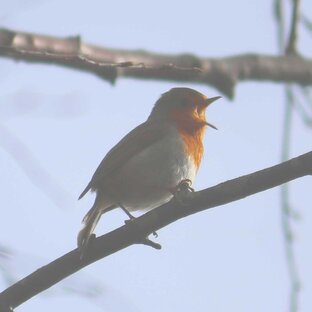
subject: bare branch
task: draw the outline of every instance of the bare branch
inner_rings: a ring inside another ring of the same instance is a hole
[[[144,238],[153,232],[168,225],[173,222],[185,217],[204,210],[229,203],[282,184],[307,175],[312,175],[312,151],[275,166],[247,175],[234,179],[195,193],[191,193],[186,204],[182,205],[175,199],[164,205],[147,213],[131,222],[127,222],[127,224],[92,241],[86,257],[81,261],[77,248],[36,271],[5,290],[0,295],[0,306],[15,308],[32,297],[50,287],[66,277],[86,266],[96,261],[114,253],[131,245],[144,242]]]
[[[0,29],[0,55],[13,59],[36,63],[54,64],[93,73],[114,84],[118,77],[129,77],[139,79],[151,79],[173,81],[202,83],[213,86],[232,99],[236,84],[240,81],[250,80],[284,82],[292,82],[303,86],[312,85],[312,60],[294,55],[279,56],[251,54],[246,54],[222,58],[203,58],[190,54],[173,55],[152,53],[141,50],[124,50],[110,49],[82,43],[79,37],[60,38]]]
[[[302,86],[299,90],[300,93],[303,98],[303,103],[300,102],[298,97],[297,95],[296,100],[295,102],[297,110],[302,119],[302,120],[306,126],[312,128],[312,96],[308,89],[303,87]],[[303,106],[306,105],[306,108]]]
[[[299,10],[300,4],[300,0],[292,0],[293,4],[292,17],[291,23],[291,27],[289,39],[288,44],[286,50],[286,54],[290,54],[294,55],[297,54],[297,44],[298,30],[300,13]]]
[[[285,31],[285,24],[284,9],[284,5],[283,0],[274,0],[274,13],[277,25],[277,38],[279,51],[280,53],[284,53]]]
[[[285,248],[285,253],[289,278],[291,286],[289,302],[290,312],[294,312],[298,311],[298,303],[301,284],[299,272],[297,265],[295,253],[295,248],[293,239],[294,231],[293,233],[292,223],[295,213],[294,209],[290,203],[289,184],[287,183],[281,186],[281,222]],[[289,159],[290,151],[290,146],[292,130],[293,109],[296,102],[294,95],[293,88],[288,85],[285,88],[285,93],[286,97],[285,102],[285,109],[282,144],[282,151],[281,160],[285,161]]]

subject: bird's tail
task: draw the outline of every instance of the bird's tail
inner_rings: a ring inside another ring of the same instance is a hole
[[[88,212],[83,219],[82,224],[83,222],[83,227],[80,231],[77,238],[77,243],[81,254],[81,258],[83,257],[88,245],[91,236],[102,214],[106,212],[115,208],[116,206],[112,205],[107,207],[108,208],[100,208],[96,200],[94,204],[90,210]]]

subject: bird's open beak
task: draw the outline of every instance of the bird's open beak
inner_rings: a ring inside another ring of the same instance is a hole
[[[221,96],[215,96],[217,97],[207,98],[205,102],[206,103],[206,107],[207,107],[212,103],[221,98]],[[213,125],[207,122],[206,121],[206,125],[216,130],[218,130],[216,129],[218,128]]]

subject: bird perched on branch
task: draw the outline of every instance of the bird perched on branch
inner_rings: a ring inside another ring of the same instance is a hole
[[[93,206],[82,220],[84,225],[78,236],[78,246],[83,253],[91,236],[102,214],[118,207],[122,208],[131,217],[130,211],[141,210],[151,210],[169,201],[175,193],[181,183],[186,182],[192,183],[200,166],[203,154],[203,139],[206,127],[216,128],[206,121],[205,113],[206,109],[211,103],[220,98],[220,96],[210,98],[190,88],[173,88],[159,98],[147,120],[129,133],[114,147],[109,151],[98,167],[89,183],[80,196],[79,200],[90,190],[96,192],[96,198]]]

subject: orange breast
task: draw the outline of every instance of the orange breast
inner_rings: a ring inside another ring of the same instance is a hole
[[[203,140],[206,127],[205,120],[199,118],[190,112],[186,112],[182,110],[174,110],[171,115],[172,118],[175,122],[177,126],[178,131],[185,145],[185,152],[192,158],[197,169],[199,168],[202,158],[204,150],[203,144]]]
[[[204,150],[202,141],[204,133],[204,128],[200,130],[197,130],[194,134],[190,134],[180,129],[179,128],[179,132],[185,145],[185,151],[193,160],[197,170],[198,170],[199,167],[201,162]]]

